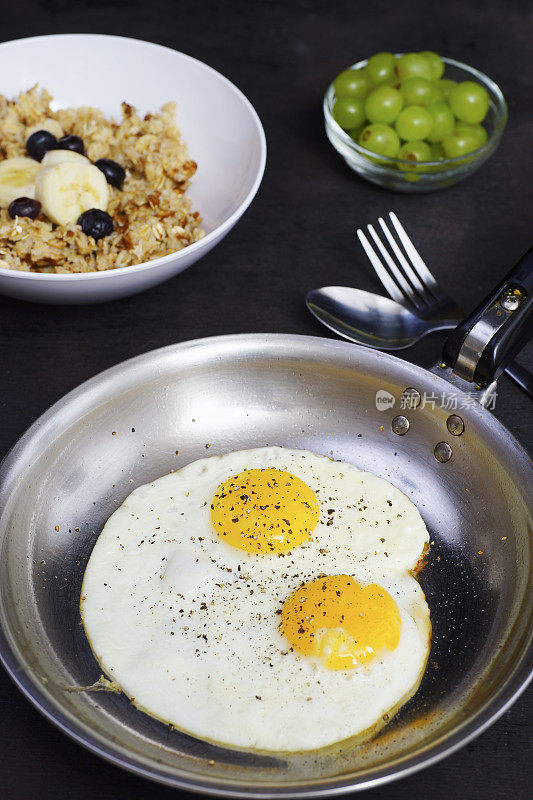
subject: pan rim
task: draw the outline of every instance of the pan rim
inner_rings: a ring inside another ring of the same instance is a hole
[[[0,461],[0,503],[5,501],[3,485],[8,466],[16,459],[36,432],[50,421],[57,412],[76,398],[101,385],[103,387],[116,373],[141,367],[155,356],[169,356],[176,352],[207,348],[211,346],[239,345],[248,341],[250,348],[262,344],[263,348],[286,344],[288,356],[295,360],[297,344],[309,344],[324,351],[331,351],[328,355],[338,352],[352,353],[358,356],[387,362],[419,374],[424,380],[429,377],[444,389],[450,389],[451,384],[439,375],[431,371],[432,367],[421,367],[403,359],[390,352],[385,352],[342,340],[300,334],[268,333],[254,332],[203,337],[163,346],[128,358],[97,373],[76,386],[57,400],[31,424],[9,449]],[[491,411],[476,403],[467,410],[479,419],[489,420],[505,434],[520,458],[533,475],[533,459],[516,438]]]
[[[533,677],[533,646],[530,638],[523,646],[523,652],[514,669],[496,695],[490,698],[474,717],[466,720],[448,735],[444,734],[425,751],[421,749],[401,760],[375,769],[366,777],[343,776],[271,785],[264,783],[251,784],[249,777],[241,781],[225,780],[207,775],[183,770],[171,774],[111,743],[74,718],[48,696],[19,659],[6,631],[0,626],[0,659],[9,675],[22,693],[46,718],[75,741],[106,760],[140,776],[174,787],[215,796],[230,796],[242,798],[307,797],[327,797],[375,787],[414,773],[439,761],[463,746],[485,730],[505,712],[527,687]],[[319,337],[291,334],[254,333],[201,338],[167,346],[136,356],[111,367],[85,381],[58,400],[33,423],[8,452],[0,465],[0,507],[5,509],[13,488],[13,472],[18,476],[24,468],[25,452],[49,430],[59,412],[78,398],[93,394],[105,400],[106,389],[112,378],[122,371],[129,374],[130,380],[138,380],[139,373],[155,356],[172,358],[175,353],[205,349],[228,351],[229,356],[236,347],[242,353],[242,345],[265,354],[278,352],[295,360],[306,350],[310,357],[327,356],[348,366],[370,359],[375,364],[381,360],[385,372],[388,364],[409,372],[411,377],[430,378],[437,386],[450,387],[443,378],[388,353],[382,353],[349,343]],[[530,473],[533,486],[533,463],[525,450],[490,411],[480,406],[468,410],[482,421],[490,422],[497,432],[505,433],[507,444],[513,448],[513,460],[522,462],[520,467]]]

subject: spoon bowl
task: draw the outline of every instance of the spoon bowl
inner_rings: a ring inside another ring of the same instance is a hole
[[[331,330],[349,340],[381,350],[397,350],[409,348],[430,332],[455,328],[460,319],[446,319],[435,321],[424,319],[395,301],[378,295],[351,287],[329,286],[310,291],[306,296],[306,305],[313,315],[323,324]]]

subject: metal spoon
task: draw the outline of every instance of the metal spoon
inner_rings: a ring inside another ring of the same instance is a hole
[[[427,334],[435,331],[455,328],[460,321],[456,318],[437,320],[425,319],[391,299],[372,293],[349,287],[330,286],[310,291],[306,297],[306,305],[313,315],[328,328],[343,337],[356,343],[382,350],[396,350],[405,349],[413,345]],[[533,375],[514,361],[506,369],[506,373],[533,398]]]
[[[313,315],[326,326],[343,337],[364,345],[383,350],[396,350],[409,348],[428,333],[438,330],[455,328],[460,321],[459,319],[445,319],[437,321],[424,319],[395,301],[385,297],[351,287],[330,286],[310,291],[306,297],[306,304]]]

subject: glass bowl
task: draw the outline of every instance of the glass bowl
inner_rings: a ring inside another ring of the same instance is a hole
[[[332,82],[325,93],[323,105],[326,133],[332,145],[354,171],[367,180],[389,189],[405,192],[426,192],[448,187],[467,177],[477,170],[496,150],[499,145],[508,117],[507,104],[499,87],[487,76],[474,68],[450,58],[443,58],[445,65],[444,77],[457,81],[474,80],[487,90],[490,100],[489,109],[484,124],[488,134],[488,140],[483,146],[465,156],[439,161],[418,162],[410,169],[406,169],[406,162],[399,159],[376,155],[358,144],[340,127],[333,117],[332,110],[335,97]],[[361,69],[367,64],[367,58],[352,65],[350,69]]]

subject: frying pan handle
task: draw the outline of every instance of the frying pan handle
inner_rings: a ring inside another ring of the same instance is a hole
[[[489,295],[447,338],[443,350],[443,362],[460,377],[483,387],[498,377],[515,355],[527,342],[533,333],[533,246]]]

